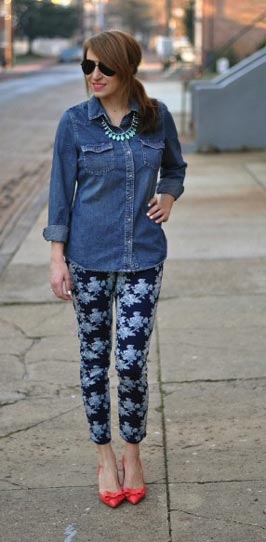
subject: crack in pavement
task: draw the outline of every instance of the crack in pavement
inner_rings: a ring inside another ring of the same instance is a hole
[[[235,483],[240,484],[247,483],[266,482],[266,479],[265,479],[259,478],[261,479],[230,479],[210,480],[206,480],[200,481],[196,480],[188,481],[183,481],[171,482],[171,486],[176,485],[192,485],[223,484],[228,484]]]
[[[15,486],[16,489],[20,488],[25,490],[29,490],[30,488],[26,486],[26,487],[22,485],[15,482],[10,481],[4,478],[5,479],[0,479],[0,482],[3,482],[8,484],[12,486]],[[5,491],[11,491],[11,489],[0,489],[0,492]]]
[[[230,295],[230,292],[220,293],[216,291],[212,293],[208,291],[202,293],[186,295],[180,295],[176,294],[172,296],[160,296],[159,304],[170,301],[176,299],[176,300],[185,299],[192,299],[217,298],[227,298],[238,297],[236,298],[245,297],[260,297],[266,294],[263,292],[242,292],[240,291]],[[188,261],[187,259],[182,261]]]
[[[78,484],[72,485],[49,486],[47,487],[40,486],[36,487],[32,486],[24,486],[20,484],[3,479],[0,479],[0,482],[6,482],[12,485],[19,487],[12,489],[8,489],[4,488],[0,489],[0,492],[8,492],[16,490],[20,490],[18,488],[25,491],[38,491],[38,490],[42,491],[57,490],[73,488],[77,488],[77,489],[86,487],[90,488],[94,488],[98,484],[96,482],[92,484],[86,481],[83,486]],[[152,486],[156,485],[165,484],[165,479],[163,478],[157,481],[147,482],[146,483],[147,486]],[[212,483],[214,482],[177,482],[176,484],[172,483],[170,485],[190,484],[197,485],[199,484]],[[238,483],[241,482],[265,482],[266,480],[253,480],[237,481]],[[174,508],[170,508],[170,512],[175,511],[184,511]],[[222,482],[218,481],[213,483],[224,483],[222,480]]]
[[[8,481],[9,480],[1,479],[0,478],[0,482],[6,482],[10,484],[11,485],[18,486],[13,489],[1,488],[0,489],[0,493],[8,492],[9,493],[12,491],[43,491],[67,489],[75,489],[90,488],[94,488],[98,486],[98,482],[92,483],[92,484],[88,482],[84,482],[84,485],[69,485],[51,486],[45,487],[41,486],[37,487],[29,486],[23,486],[17,483]],[[161,483],[165,483],[165,479],[161,482],[146,482],[146,486],[151,486],[156,485]]]
[[[26,399],[27,399],[26,393],[25,395],[20,398],[8,401],[8,399],[6,402],[2,402],[0,398],[0,408],[7,407],[5,406],[10,406],[17,403],[22,401]],[[16,393],[18,393],[17,391]]]
[[[32,306],[34,307],[39,306],[54,305],[58,305],[63,302],[56,299],[53,300],[45,301],[38,300],[37,302],[24,300],[18,301],[19,300],[9,301],[4,301],[0,302],[0,307],[14,307],[19,306],[17,307],[26,306]]]
[[[42,400],[49,400],[55,397],[59,398],[64,397],[63,393],[66,391],[72,391],[76,393],[80,391],[80,387],[78,384],[76,387],[72,386],[65,386],[67,387],[62,386],[55,389],[54,393],[44,394],[34,393],[34,389],[23,392],[14,392],[16,393],[20,393],[25,395],[19,398],[12,400],[6,400],[6,402],[1,402],[0,398],[0,408],[5,407],[11,406],[22,401],[31,401],[35,399]],[[40,384],[36,380],[36,385]],[[37,386],[33,386],[33,388],[35,387]]]
[[[8,326],[12,329],[16,331],[19,331],[22,335],[24,337],[28,338],[25,332],[19,325],[14,323],[15,322],[10,322],[10,321],[3,318],[0,318],[0,323]]]
[[[180,448],[184,450],[185,449],[194,448],[199,447],[205,443],[203,442],[201,443],[188,445],[182,446],[181,444]]]
[[[246,526],[257,527],[261,529],[266,531],[266,527],[261,525],[257,523],[253,523],[243,522],[236,520],[216,517],[214,516],[209,517],[209,516],[198,514],[181,509],[177,508],[172,508],[174,509],[170,509],[170,512],[181,512],[188,515],[201,519],[207,519],[207,520],[223,522],[229,524],[234,524]]]
[[[198,349],[199,348],[203,348],[210,351],[216,351],[225,352],[227,351],[233,354],[236,352],[243,354],[245,353],[250,354],[250,350],[246,349],[242,346],[239,349],[231,344],[227,346],[225,345],[215,345],[205,344],[194,342],[188,342],[178,341],[178,346],[190,347]],[[189,327],[184,331],[190,332],[202,332],[206,331],[206,328],[194,327]],[[259,353],[257,354],[265,353],[265,348],[263,345],[261,349],[255,349],[252,345],[252,354]],[[213,327],[209,330],[212,332],[220,329],[218,326],[217,327]],[[263,325],[257,326],[259,330],[263,329]],[[242,326],[241,329],[244,330],[246,326]],[[231,332],[231,327],[227,329]],[[250,327],[248,327],[248,331],[250,331]],[[160,336],[160,331],[159,334]]]
[[[22,337],[27,339],[31,341],[29,345],[25,347],[23,351],[18,354],[12,354],[20,363],[22,366],[24,371],[22,376],[22,380],[27,380],[25,379],[29,376],[28,373],[27,364],[25,360],[25,358],[28,353],[33,347],[33,346],[39,342],[39,339],[29,337],[23,329],[22,327],[17,324],[13,322],[11,322],[5,319],[1,318],[0,323],[4,324],[8,326],[15,331],[21,333]],[[15,337],[14,340],[15,342]]]
[[[231,293],[217,294],[217,292],[213,293],[204,293],[196,295],[184,296],[180,295],[168,296],[160,296],[159,304],[167,302],[175,299],[178,300],[182,299],[209,298],[222,298],[222,297],[231,299],[232,297]],[[5,301],[0,302],[0,306],[21,306],[52,305],[58,305],[62,303],[62,302],[56,299],[52,299],[48,301],[46,300],[40,300],[36,302],[32,301],[23,300]],[[261,299],[262,293],[260,292],[250,292],[240,293],[236,292],[233,297],[260,297]]]
[[[25,380],[30,377],[29,376],[28,368],[26,360],[26,355],[31,351],[34,346],[40,342],[39,339],[31,339],[32,342],[31,343],[24,351],[24,352],[19,355],[18,358],[23,367],[24,371],[24,373],[22,376],[22,380],[26,381]]]
[[[157,480],[155,480],[148,482],[147,481],[147,485],[154,485],[161,484],[165,484],[165,477],[163,477]]]
[[[233,448],[229,446],[224,448],[220,448],[214,447],[216,445],[210,444],[206,449],[206,443],[210,443],[208,439],[197,445],[191,445],[185,446],[179,445],[177,442],[176,447],[181,449],[182,450],[189,448],[196,447],[202,447],[202,449],[198,451],[201,452],[207,453],[205,452],[211,452],[215,454],[224,453],[230,453],[231,455],[238,454],[236,455],[240,454],[238,449],[233,449]],[[260,450],[261,446],[258,446],[256,449],[253,442],[251,446],[245,446],[245,452],[249,452],[250,451],[254,452],[255,449]],[[192,455],[197,455],[196,453]]]
[[[45,419],[25,427],[10,432],[4,435],[0,435],[0,440],[2,440],[11,437],[16,434],[23,432],[25,432],[42,424],[46,422],[52,421],[69,413],[74,411],[75,410],[81,409],[82,405],[78,405],[78,406],[72,408],[59,414]]]
[[[165,418],[164,395],[162,377],[161,358],[159,336],[159,328],[158,319],[156,316],[154,330],[155,336],[157,357],[158,361],[158,380],[159,390],[161,401],[160,406],[162,430],[162,435],[164,455],[165,482],[166,488],[166,497],[167,515],[167,519],[169,539],[168,542],[172,542],[172,529],[170,509],[170,497],[169,480],[168,463],[167,459],[168,455],[167,450],[167,443],[166,422]]]
[[[61,303],[59,307],[58,305],[58,310],[56,310],[53,312],[49,314],[44,318],[42,319],[41,324],[41,325],[44,325],[47,321],[49,322],[52,316],[53,317],[56,319],[58,319],[65,307],[66,306],[62,304],[61,306]],[[41,335],[37,338],[47,338],[52,336],[54,335]],[[29,334],[29,338],[35,338],[30,335]],[[40,325],[40,324],[37,324],[37,325],[33,330]],[[59,336],[63,336],[65,335],[61,335]],[[54,304],[57,305],[57,304],[58,303]]]
[[[47,357],[43,358],[38,357],[36,360],[28,362],[28,365],[33,366],[31,365],[36,365],[36,364],[45,362],[46,363],[56,363],[54,362],[61,363],[67,363],[72,364],[77,363],[80,361],[77,359],[65,359],[59,358],[47,359]]]
[[[238,382],[250,382],[254,381],[254,383],[256,382],[260,382],[264,380],[266,380],[266,376],[263,376],[259,377],[248,377],[232,378],[216,379],[208,378],[204,379],[182,380],[176,380],[166,381],[168,380],[162,381],[162,385],[180,384],[211,383],[228,383],[233,382],[231,383]],[[163,392],[165,395],[169,395],[173,393],[175,393],[175,391],[171,392]]]
[[[8,326],[15,331],[17,331],[22,334],[23,337],[30,340],[40,340],[44,338],[57,337],[57,335],[48,335],[50,334],[38,335],[39,336],[29,334],[18,324],[4,318],[0,318],[0,323],[4,324]],[[63,307],[60,307],[60,310],[56,311],[52,314],[50,314],[39,323],[35,327],[42,325],[51,319],[51,316],[58,318],[60,315],[62,311]],[[60,334],[60,336],[65,337],[63,336],[68,336],[69,334],[66,335]],[[24,303],[20,304],[24,306]],[[33,305],[36,306],[36,304]],[[34,327],[33,330],[35,329]]]

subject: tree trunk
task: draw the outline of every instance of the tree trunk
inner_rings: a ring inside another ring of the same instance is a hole
[[[33,53],[32,49],[33,39],[29,38],[28,39],[28,48],[27,53],[28,55],[32,55]]]

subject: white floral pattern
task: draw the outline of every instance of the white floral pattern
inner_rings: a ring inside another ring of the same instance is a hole
[[[115,347],[116,367],[119,381],[118,388],[118,402],[120,433],[123,439],[133,443],[140,442],[146,435],[148,399],[147,358],[162,278],[163,268],[162,264],[154,268],[143,271],[129,273],[119,272],[109,273],[88,271],[73,263],[68,263],[73,285],[73,302],[77,317],[81,359],[80,370],[82,395],[90,429],[90,438],[98,444],[108,443],[111,438],[109,378],[108,374],[112,344],[112,315],[113,301],[116,301],[116,343]]]

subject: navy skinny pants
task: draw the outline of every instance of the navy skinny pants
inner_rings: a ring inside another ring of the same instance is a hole
[[[111,439],[109,379],[108,374],[112,344],[113,300],[116,306],[116,336],[115,355],[118,378],[118,398],[119,432],[124,440],[131,443],[139,443],[146,435],[148,400],[147,358],[157,303],[160,291],[163,269],[162,264],[150,269],[136,272],[96,272],[87,270],[73,263],[68,263],[72,284],[73,302],[78,324],[78,333],[80,341],[80,355],[81,359],[80,372],[82,396],[89,425],[91,440],[98,444],[108,443]]]

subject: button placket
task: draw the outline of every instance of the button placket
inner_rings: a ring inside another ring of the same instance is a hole
[[[134,166],[133,155],[130,147],[128,142],[123,142],[123,146],[126,150],[125,151],[126,173],[126,194],[125,227],[125,236],[124,259],[125,267],[130,268],[132,264],[133,234],[133,223],[134,201]]]

